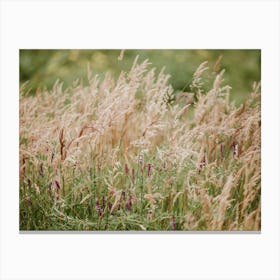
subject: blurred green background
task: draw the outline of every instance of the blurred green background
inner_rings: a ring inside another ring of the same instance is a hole
[[[236,101],[238,105],[248,97],[254,81],[260,81],[261,77],[261,50],[148,50],[125,50],[124,55],[122,60],[117,60],[120,54],[120,50],[20,50],[20,84],[29,81],[27,87],[33,94],[38,89],[46,88],[50,90],[57,79],[62,80],[64,89],[72,85],[74,80],[81,79],[86,86],[87,82],[87,65],[90,65],[93,74],[99,74],[101,79],[108,70],[114,77],[118,76],[121,70],[125,71],[129,70],[136,56],[139,55],[140,62],[148,58],[152,64],[150,67],[156,67],[158,72],[165,66],[165,72],[171,75],[170,82],[175,90],[179,91],[183,89],[187,92],[194,72],[201,63],[206,60],[209,62],[210,74],[206,79],[206,83],[212,81],[211,76],[222,69],[226,70],[224,77],[224,84],[229,84],[232,88],[232,92],[231,99]],[[220,66],[215,65],[220,56],[222,58]]]

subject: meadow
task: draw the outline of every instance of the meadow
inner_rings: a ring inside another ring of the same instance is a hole
[[[156,69],[147,59],[143,60],[136,57],[128,70],[121,71],[116,78],[108,72],[101,77],[92,72],[90,65],[87,70],[87,81],[76,80],[65,89],[61,81],[55,82],[51,89],[41,89],[30,95],[27,83],[21,83],[19,96],[20,108],[19,154],[20,178],[20,230],[47,230],[118,231],[248,231],[261,229],[261,91],[259,82],[255,82],[244,101],[236,103],[231,97],[231,86],[224,83],[225,72],[220,66],[220,59],[211,67],[205,60],[194,72],[188,88],[175,91],[170,82],[170,76],[165,69]]]

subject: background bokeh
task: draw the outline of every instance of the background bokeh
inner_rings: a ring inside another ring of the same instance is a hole
[[[20,50],[20,85],[28,80],[27,88],[31,90],[31,94],[36,92],[36,90],[46,88],[50,90],[57,79],[63,81],[63,87],[66,88],[72,85],[74,80],[81,79],[86,86],[87,82],[87,65],[89,64],[93,74],[98,74],[101,78],[108,70],[114,77],[118,76],[121,70],[129,70],[136,56],[139,55],[139,62],[148,59],[151,63],[151,68],[156,67],[158,72],[165,66],[165,72],[171,75],[170,81],[175,90],[179,91],[183,89],[187,91],[194,72],[201,63],[206,60],[209,62],[210,74],[225,68],[224,82],[232,87],[231,99],[236,101],[239,104],[246,99],[252,87],[254,81],[260,81],[261,77],[261,50],[150,50],[146,50],[125,50],[123,60],[118,60],[121,50]],[[222,58],[220,66],[215,65],[220,56]],[[209,75],[209,84],[211,79]]]

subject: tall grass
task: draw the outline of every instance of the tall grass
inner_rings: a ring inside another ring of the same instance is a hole
[[[191,87],[192,92],[182,92],[176,95],[168,81],[169,77],[163,70],[157,75],[149,66],[149,61],[138,62],[136,58],[129,72],[122,72],[116,81],[108,73],[102,81],[88,70],[88,86],[84,86],[79,81],[75,81],[72,87],[63,92],[61,83],[55,83],[51,91],[38,91],[35,96],[29,96],[26,92],[24,84],[20,90],[20,230],[209,230],[261,230],[261,208],[260,203],[261,185],[261,141],[260,84],[255,84],[252,90],[251,97],[239,107],[229,101],[231,87],[222,84],[224,71],[217,73],[211,73],[207,66],[207,62],[202,63],[193,76]],[[212,87],[205,91],[203,75],[207,72],[213,77]]]

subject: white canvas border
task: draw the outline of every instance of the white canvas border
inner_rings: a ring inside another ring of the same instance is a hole
[[[27,1],[1,1],[1,4],[1,178],[0,208],[1,220],[1,252],[0,275],[2,279],[181,279],[279,279],[279,220],[279,92],[279,1],[138,1]],[[201,234],[181,235],[159,234],[147,235],[135,234],[99,235],[63,234],[19,234],[18,227],[18,76],[18,51],[21,48],[187,48],[209,49],[214,48],[252,48],[262,49],[262,234]]]

